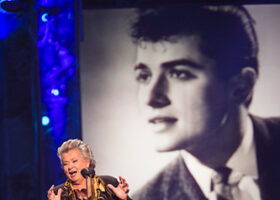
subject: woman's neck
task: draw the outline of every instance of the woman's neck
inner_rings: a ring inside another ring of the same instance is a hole
[[[82,180],[74,182],[71,182],[73,189],[76,189],[80,190],[81,189],[86,188],[86,179],[82,179]]]
[[[90,187],[91,187],[90,183],[91,179],[87,178],[89,179],[84,179],[82,181],[78,182],[72,183],[72,186],[78,198],[87,198],[87,188],[88,190],[88,196],[91,196],[91,191]],[[85,181],[87,180],[87,182]]]

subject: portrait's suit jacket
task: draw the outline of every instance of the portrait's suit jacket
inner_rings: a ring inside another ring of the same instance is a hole
[[[257,157],[257,161],[259,177],[258,181],[260,188],[262,199],[269,200],[276,199],[280,199],[279,195],[280,193],[280,122],[280,118],[274,118],[264,119],[254,116],[252,116],[254,131],[254,136],[256,144]],[[187,168],[181,155],[180,155],[167,166],[142,188],[135,193],[132,197],[135,200],[207,200],[200,188]]]

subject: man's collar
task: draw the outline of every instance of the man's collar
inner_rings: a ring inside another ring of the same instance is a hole
[[[207,198],[209,197],[208,195],[210,191],[211,176],[213,172],[213,169],[210,168],[203,164],[195,157],[186,151],[184,150],[183,150],[179,153],[181,153],[187,167],[191,173],[193,177],[196,181],[201,189],[203,193]]]
[[[258,178],[257,167],[256,156],[256,152],[253,133],[253,127],[251,119],[247,116],[246,123],[246,131],[240,145],[230,158],[225,165],[244,174],[250,176],[254,178]],[[209,197],[210,189],[211,176],[214,170],[203,164],[196,158],[189,153],[182,149],[181,153],[188,168],[202,190],[202,191],[206,197]]]
[[[244,135],[240,145],[227,162],[226,166],[234,170],[250,176],[257,180],[258,177],[256,151],[256,149],[254,140],[253,127],[252,121],[248,116],[246,120],[246,131]]]

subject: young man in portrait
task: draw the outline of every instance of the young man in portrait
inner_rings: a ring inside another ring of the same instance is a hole
[[[259,73],[258,53],[259,49],[253,20],[249,13],[243,6],[233,5],[190,5],[138,9],[136,19],[132,26],[132,37],[137,46],[137,54],[134,69],[139,88],[139,103],[141,112],[145,121],[153,131],[158,141],[156,148],[160,152],[181,151],[178,157],[161,171],[142,188],[135,193],[133,199],[169,200],[182,199],[186,200],[221,199],[237,199],[241,200],[276,199],[279,193],[280,183],[280,162],[278,158],[280,140],[280,120],[276,118],[263,118],[249,114],[249,107],[252,100],[253,92]]]

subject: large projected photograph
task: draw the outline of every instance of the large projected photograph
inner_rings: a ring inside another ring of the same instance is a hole
[[[213,197],[228,195],[235,199],[240,199],[245,196],[249,199],[275,199],[280,187],[280,162],[278,158],[280,141],[280,106],[279,79],[280,69],[279,65],[280,39],[280,5],[272,4],[244,5],[190,5],[189,4],[155,8],[89,9],[83,10],[83,33],[80,45],[80,62],[82,135],[83,141],[91,145],[97,165],[96,174],[103,175],[123,176],[130,185],[130,196],[135,199],[209,199]],[[229,194],[218,194],[218,184],[231,188]],[[222,174],[226,171],[226,179]],[[217,178],[223,180],[216,183]]]

